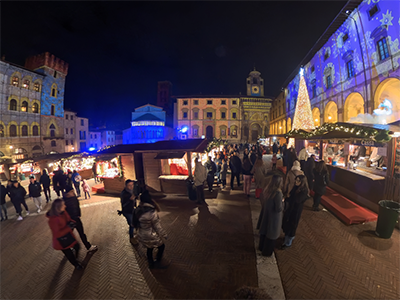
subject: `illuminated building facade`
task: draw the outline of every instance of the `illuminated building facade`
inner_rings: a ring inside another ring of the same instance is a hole
[[[137,108],[132,113],[132,118],[131,127],[123,131],[123,144],[151,143],[163,140],[172,138],[172,129],[165,126],[166,116],[166,112],[160,107],[148,104]]]
[[[53,152],[60,153],[64,152],[64,132],[63,128],[64,106],[64,91],[65,81],[68,71],[68,64],[47,52],[40,55],[29,57],[25,63],[25,67],[19,66],[3,60],[0,63],[1,75],[0,92],[0,155],[4,155],[19,159],[31,157]]]
[[[253,70],[246,80],[247,96],[204,96],[202,95],[177,97],[177,105],[176,114],[178,131],[187,130],[187,134],[180,133],[179,138],[199,138],[204,137],[210,139],[215,137],[223,139],[233,143],[246,142],[246,141],[253,142],[257,141],[259,137],[265,136],[269,134],[269,113],[271,106],[272,98],[264,97],[264,83],[259,71]]]
[[[291,130],[291,119],[286,119],[286,102],[285,91],[282,91],[272,103],[270,114],[270,134],[285,134],[286,132]]]
[[[359,1],[349,1],[328,29],[301,63],[304,67],[304,74],[312,109],[312,113],[315,127],[327,122],[360,122],[364,118],[363,114],[386,114],[387,124],[400,120],[400,51],[399,47],[400,33],[400,10],[398,1],[378,0]],[[290,77],[285,85],[285,92],[287,122],[286,126],[289,130],[294,115],[299,86],[300,75],[297,68],[294,72],[297,76]]]

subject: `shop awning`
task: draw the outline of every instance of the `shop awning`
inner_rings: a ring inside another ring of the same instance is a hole
[[[155,159],[181,159],[185,154],[185,152],[159,152],[155,157]]]

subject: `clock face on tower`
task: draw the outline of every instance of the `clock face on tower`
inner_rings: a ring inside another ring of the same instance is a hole
[[[257,86],[252,86],[252,94],[259,94],[259,87]]]

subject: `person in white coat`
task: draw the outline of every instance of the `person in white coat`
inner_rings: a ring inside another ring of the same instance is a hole
[[[198,158],[195,165],[194,180],[197,192],[197,203],[201,205],[206,204],[204,194],[204,183],[207,178],[207,170],[201,163],[199,159]]]
[[[304,147],[300,150],[298,158],[300,162],[301,168],[304,172],[305,170],[305,164],[308,158],[308,153],[305,147]]]

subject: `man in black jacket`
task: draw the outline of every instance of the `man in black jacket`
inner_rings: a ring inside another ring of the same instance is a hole
[[[62,169],[61,168],[58,170],[54,171],[53,182],[53,188],[57,195],[57,197],[60,197],[60,191],[62,191],[64,186],[65,186],[65,182],[64,184],[63,181],[64,178]]]
[[[122,209],[122,213],[126,219],[129,226],[129,232],[130,240],[131,244],[136,245],[138,244],[137,240],[134,237],[134,228],[132,225],[132,223],[134,207],[136,207],[136,201],[137,197],[134,194],[134,181],[129,179],[125,181],[125,187],[123,191],[121,193],[120,197]]]
[[[1,210],[0,208],[1,221],[9,219],[8,218],[7,213],[6,198],[7,193],[8,195],[7,188],[1,184],[0,185],[0,196]],[[4,217],[3,215],[3,211],[5,215]]]
[[[233,186],[235,176],[237,179],[237,183],[239,188],[240,186],[240,175],[242,168],[242,164],[237,152],[234,152],[233,156],[230,159],[229,166],[231,170],[231,188],[233,191]]]
[[[30,183],[28,188],[29,190],[29,197],[31,197],[34,203],[37,208],[37,212],[40,213],[42,209],[41,187],[40,183],[37,182],[34,175],[31,175],[30,178]]]
[[[46,201],[47,203],[52,200],[51,199],[50,185],[51,181],[47,171],[47,169],[43,169],[42,174],[40,178],[40,182],[42,185],[44,193],[46,198]]]
[[[213,192],[213,185],[214,181],[215,173],[217,170],[216,164],[211,160],[211,156],[208,156],[208,160],[206,161],[205,166],[207,170],[207,181],[208,187],[210,192]]]
[[[74,191],[73,188],[69,189],[68,187],[65,193],[63,193],[63,197],[66,208],[66,210],[70,216],[72,220],[76,221],[76,230],[77,230],[82,241],[88,252],[93,252],[98,250],[98,247],[96,245],[92,245],[89,243],[85,234],[82,222],[80,218],[81,216],[81,212],[80,208],[79,201],[76,196]]]

